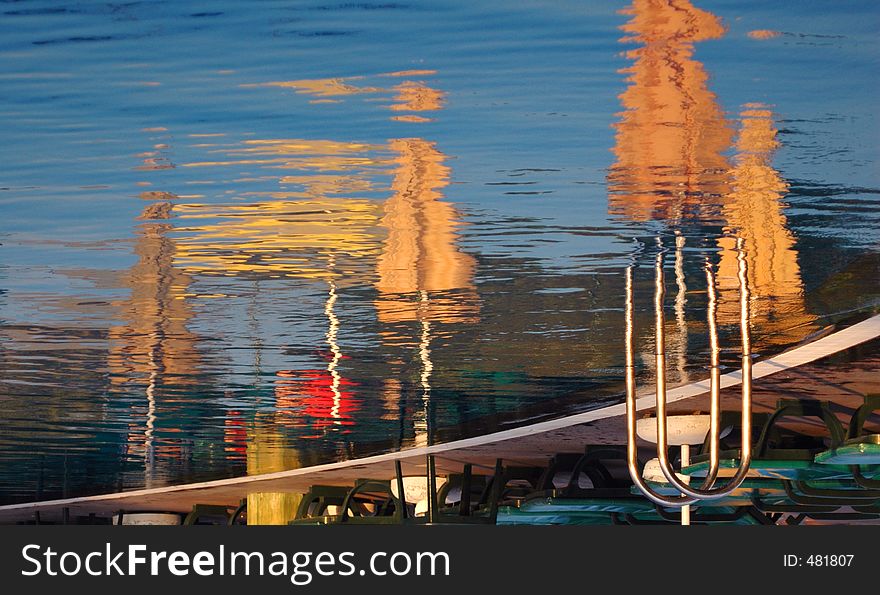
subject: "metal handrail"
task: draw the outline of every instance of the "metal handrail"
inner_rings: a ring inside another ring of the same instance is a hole
[[[708,310],[711,350],[710,391],[710,467],[701,488],[692,487],[678,479],[668,459],[667,417],[666,408],[666,366],[663,304],[665,293],[662,248],[658,253],[655,265],[655,320],[657,452],[661,470],[671,485],[683,495],[677,496],[666,496],[657,493],[644,482],[637,464],[635,386],[633,357],[632,290],[632,265],[626,269],[626,354],[627,358],[626,381],[626,396],[629,472],[634,482],[646,497],[658,504],[670,506],[685,506],[701,500],[710,500],[724,497],[739,487],[747,476],[751,460],[751,396],[752,388],[751,349],[749,331],[749,295],[747,283],[747,270],[742,239],[738,238],[736,242],[740,296],[740,321],[742,341],[742,426],[741,460],[736,472],[727,484],[720,488],[713,487],[719,469],[720,375],[718,358],[719,348],[717,338],[715,280],[711,265],[707,261],[706,270],[710,301]]]
[[[668,496],[657,493],[645,483],[638,465],[638,456],[636,442],[636,407],[633,344],[633,331],[632,264],[626,270],[625,276],[626,290],[625,325],[626,341],[626,373],[625,377],[626,385],[627,441],[627,466],[631,477],[634,483],[645,496],[657,504],[664,506],[682,507],[697,502],[696,498],[677,496]]]
[[[663,299],[665,292],[663,284],[662,253],[658,254],[657,287],[655,295],[657,355],[657,451],[661,470],[671,485],[684,495],[703,500],[710,500],[725,497],[739,487],[747,476],[751,461],[751,402],[752,382],[751,363],[749,295],[747,279],[747,269],[742,238],[738,238],[736,242],[740,299],[740,322],[742,349],[742,376],[741,459],[736,472],[726,485],[707,489],[691,487],[677,477],[668,459],[665,366],[665,354],[663,330]],[[711,382],[712,404],[711,423],[716,433],[720,414],[719,380],[717,335],[713,333],[712,365]],[[710,298],[714,297],[714,276],[711,265],[707,262],[707,279],[709,283]],[[708,310],[711,330],[714,326],[715,304],[713,299]],[[710,451],[710,459],[716,459],[717,466],[717,448]],[[714,433],[712,445],[716,445],[718,435]]]

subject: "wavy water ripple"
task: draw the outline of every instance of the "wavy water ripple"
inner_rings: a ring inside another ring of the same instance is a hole
[[[623,390],[624,271],[632,263],[639,381],[651,381],[652,265],[659,245],[665,249],[670,382],[703,378],[708,358],[705,261],[715,264],[722,364],[736,366],[738,237],[747,263],[754,349],[768,355],[800,341],[846,315],[876,308],[880,298],[880,182],[876,145],[876,5],[865,2],[837,12],[832,3],[783,8],[690,1],[524,2],[244,3],[221,0],[207,10],[190,1],[115,4],[18,2],[0,3],[0,173],[0,502],[29,501],[274,471],[462,437],[619,400]]]

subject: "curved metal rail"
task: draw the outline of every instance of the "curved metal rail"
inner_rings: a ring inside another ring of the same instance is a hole
[[[711,348],[710,393],[710,467],[701,487],[692,487],[677,477],[668,458],[668,418],[666,410],[666,363],[663,303],[665,296],[665,286],[663,270],[663,248],[658,253],[655,264],[655,293],[654,297],[655,323],[657,452],[661,470],[669,483],[680,492],[681,496],[668,496],[657,493],[645,483],[638,468],[635,426],[635,388],[633,354],[632,293],[632,266],[628,267],[626,273],[626,354],[627,358],[626,389],[628,452],[628,466],[631,477],[642,493],[655,503],[668,506],[685,506],[703,500],[712,500],[725,497],[739,487],[747,476],[751,461],[751,399],[752,385],[749,300],[747,269],[742,239],[738,238],[736,243],[740,297],[740,322],[742,349],[742,432],[740,464],[732,478],[723,487],[713,487],[719,470],[720,376],[718,356],[719,350],[716,322],[717,300],[715,290],[715,276],[711,265],[707,260],[706,271],[709,298],[708,317]]]

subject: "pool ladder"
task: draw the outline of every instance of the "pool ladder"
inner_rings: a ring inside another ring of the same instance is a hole
[[[661,245],[655,261],[655,290],[654,294],[656,367],[656,432],[657,458],[661,470],[668,483],[680,493],[674,496],[661,494],[650,487],[645,481],[638,463],[636,437],[636,395],[633,340],[633,264],[626,268],[626,307],[625,311],[626,373],[627,465],[633,482],[646,497],[658,505],[666,507],[685,507],[698,502],[715,500],[729,495],[740,486],[748,474],[751,458],[752,367],[749,328],[749,294],[747,282],[747,268],[742,238],[737,238],[736,244],[739,291],[742,370],[741,399],[742,409],[741,456],[737,470],[727,483],[719,487],[714,486],[719,471],[720,411],[720,384],[719,351],[716,318],[717,302],[715,286],[715,272],[708,258],[705,265],[709,300],[707,315],[711,349],[710,372],[709,469],[701,487],[693,487],[680,479],[672,468],[668,455],[668,432],[666,362],[663,306],[665,295],[663,264],[664,250]]]

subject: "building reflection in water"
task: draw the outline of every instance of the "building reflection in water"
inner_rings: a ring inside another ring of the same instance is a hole
[[[419,407],[405,413],[418,441],[427,440],[427,419],[433,369],[432,341],[452,323],[474,322],[479,311],[473,280],[475,260],[458,249],[459,215],[453,205],[443,200],[442,189],[450,183],[446,158],[433,143],[421,138],[400,138],[381,145],[305,139],[252,139],[217,152],[220,158],[186,164],[182,167],[255,167],[279,182],[279,191],[242,193],[241,200],[222,204],[183,202],[175,205],[178,242],[175,264],[189,273],[254,278],[297,278],[326,284],[325,314],[327,327],[321,367],[277,370],[275,384],[276,413],[269,424],[297,428],[299,437],[322,437],[327,431],[348,432],[355,424],[359,401],[355,382],[343,376],[344,356],[338,341],[344,330],[338,316],[341,286],[374,285],[378,295],[374,302],[383,342],[391,346],[415,349],[419,371],[416,383],[422,396]],[[330,98],[385,92],[391,95],[390,110],[412,122],[426,121],[417,113],[441,110],[444,94],[415,79],[433,75],[434,71],[402,71],[378,76],[403,80],[387,89],[368,85],[361,77],[269,83],[317,97]],[[391,379],[381,394],[386,408],[401,413],[412,408],[404,397],[410,387],[396,378],[404,361],[391,357]]]
[[[628,35],[620,41],[640,45],[625,54],[633,64],[621,71],[627,75],[628,86],[620,96],[623,109],[615,126],[614,162],[608,176],[610,211],[634,221],[664,220],[674,222],[693,217],[702,218],[717,214],[718,197],[727,191],[726,175],[730,165],[724,154],[731,146],[733,131],[714,95],[707,86],[708,75],[702,63],[693,58],[695,42],[722,37],[724,30],[719,18],[684,1],[658,0],[636,0],[624,13],[632,18],[621,28]]]
[[[640,45],[624,54],[633,64],[621,71],[627,75],[628,86],[619,97],[623,108],[615,125],[614,163],[608,174],[609,212],[637,222],[660,220],[669,223],[675,232],[675,331],[669,333],[668,353],[676,369],[678,382],[686,382],[689,378],[686,366],[689,329],[686,315],[687,287],[684,260],[687,238],[682,232],[689,221],[717,221],[720,216],[719,200],[727,191],[727,172],[730,164],[725,155],[733,139],[733,131],[714,95],[708,87],[708,75],[702,63],[693,58],[695,42],[722,37],[724,28],[719,18],[686,2],[655,0],[637,0],[623,12],[631,17],[621,28],[627,35],[620,42]]]
[[[390,148],[397,155],[392,188],[393,194],[385,203],[381,224],[388,230],[377,265],[376,288],[379,294],[375,304],[379,321],[387,326],[383,334],[386,341],[406,344],[408,339],[405,323],[416,322],[419,326],[416,343],[421,367],[419,378],[422,394],[422,409],[415,414],[415,434],[418,445],[429,439],[428,420],[433,364],[431,360],[431,342],[437,325],[477,321],[478,301],[473,282],[475,262],[473,257],[462,252],[457,245],[460,218],[453,205],[444,201],[441,191],[449,182],[449,168],[444,164],[445,156],[430,142],[417,138],[391,140]],[[397,405],[389,394],[394,384],[386,384],[386,404],[394,411]]]
[[[751,295],[752,325],[765,336],[764,341],[771,345],[786,345],[797,341],[815,327],[815,317],[806,311],[803,288],[794,237],[786,225],[782,200],[788,189],[787,184],[770,164],[773,154],[779,145],[771,110],[762,104],[748,104],[740,114],[740,126],[735,145],[734,167],[730,173],[731,191],[726,195],[723,209],[724,217],[730,229],[744,241],[744,254],[748,264],[748,282]],[[736,275],[737,261],[733,238],[725,237],[718,240],[721,251],[719,266],[719,279],[722,298],[719,308],[719,320],[730,325],[739,318]]]
[[[385,343],[416,346],[420,371],[418,381],[423,397],[415,433],[424,439],[432,370],[431,342],[439,325],[473,320],[478,310],[473,281],[474,260],[457,249],[458,212],[442,198],[441,189],[450,183],[446,158],[432,142],[419,138],[402,138],[381,146],[317,140],[250,140],[225,153],[223,160],[188,163],[186,168],[243,165],[295,171],[278,177],[282,190],[261,196],[251,193],[245,197],[259,199],[256,203],[234,205],[180,204],[176,212],[186,223],[177,262],[189,271],[231,275],[263,274],[324,279],[328,284],[326,369],[280,370],[275,384],[280,424],[301,425],[303,416],[323,420],[312,425],[314,430],[353,424],[354,383],[340,376],[339,321],[334,312],[338,298],[336,269],[345,270],[345,282],[358,284],[357,278],[372,278],[379,294],[375,304]],[[430,120],[420,113],[441,110],[445,94],[423,82],[436,72],[431,70],[408,70],[372,76],[271,82],[261,86],[289,88],[322,101],[340,101],[353,96],[383,94],[389,96],[393,119],[416,123]],[[404,388],[398,379],[396,392],[388,382],[382,396],[388,408],[400,408]],[[377,178],[392,175],[390,199],[357,198],[384,190]]]
[[[442,195],[451,175],[445,157],[433,143],[422,138],[398,138],[379,145],[314,139],[252,139],[210,150],[210,159],[176,165],[183,168],[260,171],[253,180],[277,180],[278,189],[246,192],[221,202],[148,189],[139,196],[148,202],[142,213],[135,250],[138,260],[124,277],[132,296],[118,305],[124,323],[110,330],[110,376],[116,384],[144,387],[144,404],[135,407],[135,417],[145,420],[130,431],[129,453],[145,457],[146,486],[152,485],[157,463],[156,423],[161,414],[163,394],[193,385],[202,362],[196,346],[200,340],[188,329],[195,315],[191,300],[200,296],[192,286],[194,277],[231,277],[250,280],[297,279],[324,291],[324,344],[316,345],[317,365],[275,370],[271,386],[275,404],[270,410],[240,401],[226,406],[223,433],[225,459],[246,464],[248,473],[266,473],[303,465],[292,439],[339,437],[355,428],[364,395],[357,395],[358,384],[345,375],[347,356],[340,343],[346,329],[339,315],[345,287],[372,286],[380,336],[389,349],[409,350],[418,373],[407,380],[404,357],[391,356],[389,377],[377,397],[387,410],[394,409],[416,443],[427,443],[434,341],[449,334],[450,325],[476,321],[479,308],[473,280],[475,260],[458,248],[459,213]],[[433,71],[408,71],[381,76],[399,81],[385,89],[356,85],[348,80],[298,81],[285,85],[322,99],[382,92],[388,95],[394,119],[417,123],[430,120],[420,114],[442,109],[444,94],[413,78],[434,75]],[[281,494],[260,494],[252,504],[255,513],[291,509],[294,503]],[[160,170],[171,164],[169,146],[159,143],[145,159],[143,171]],[[259,349],[255,347],[255,383],[263,377]],[[167,443],[159,456],[174,457],[173,444]],[[405,395],[419,393],[418,405]]]
[[[144,417],[143,425],[133,424],[128,437],[128,454],[144,457],[146,486],[150,486],[155,477],[157,455],[171,457],[180,455],[179,448],[169,444],[158,445],[155,437],[156,423],[161,407],[160,391],[163,386],[183,387],[195,385],[201,358],[197,350],[198,338],[187,327],[194,314],[192,308],[185,298],[191,277],[174,266],[176,243],[168,235],[173,228],[168,221],[173,206],[171,202],[159,201],[148,204],[139,218],[143,221],[138,230],[134,250],[138,260],[124,276],[122,282],[131,289],[131,297],[117,305],[120,317],[125,323],[110,328],[108,365],[111,384],[126,391],[145,386],[144,403],[135,407],[136,417]],[[143,415],[136,415],[140,408]]]
[[[360,273],[370,270],[369,258],[375,256],[381,207],[376,200],[356,196],[382,190],[381,177],[389,159],[380,154],[381,146],[321,140],[291,139],[246,140],[239,146],[225,151],[223,160],[188,163],[187,167],[226,167],[258,165],[270,172],[282,189],[276,191],[246,192],[232,201],[223,203],[181,202],[175,206],[179,239],[176,265],[192,273],[252,278],[293,278],[325,281],[338,275],[335,268]]]
[[[693,59],[695,42],[720,38],[726,30],[718,17],[686,1],[636,0],[623,12],[631,17],[621,30],[629,34],[620,41],[640,45],[625,54],[633,63],[623,70],[629,84],[619,98],[623,108],[615,127],[614,163],[608,174],[609,212],[637,222],[662,221],[675,232],[676,331],[668,351],[678,366],[679,381],[687,381],[685,365],[689,322],[685,314],[687,295],[686,243],[695,236],[716,238],[720,249],[718,323],[731,326],[739,322],[737,266],[734,235],[743,239],[743,251],[748,262],[752,328],[765,335],[770,344],[785,344],[803,335],[803,327],[812,323],[813,317],[806,312],[794,238],[786,226],[781,201],[788,187],[770,163],[778,143],[770,111],[761,105],[748,105],[737,120],[726,119],[715,95],[708,88],[708,74],[700,61]],[[726,157],[733,149],[734,159]]]
[[[372,272],[380,240],[381,205],[377,199],[356,196],[380,191],[388,160],[381,146],[323,140],[285,139],[246,140],[241,146],[225,151],[224,160],[186,164],[190,167],[227,167],[243,164],[283,170],[276,177],[283,191],[245,194],[246,201],[219,204],[183,203],[177,205],[179,244],[176,265],[193,273],[255,279],[299,279],[324,288],[325,344],[319,348],[321,367],[276,370],[274,386],[275,409],[271,417],[261,413],[255,423],[257,434],[295,427],[301,438],[319,438],[328,431],[347,432],[361,403],[354,391],[355,383],[342,375],[343,354],[338,339],[343,330],[338,316],[340,284],[351,285]],[[285,448],[278,439],[273,446],[247,450],[248,469],[281,470],[272,466],[287,460],[272,458],[275,462],[252,465],[252,456],[276,448]],[[248,444],[257,438],[248,432]]]
[[[437,150],[434,144],[418,138],[392,140],[389,147],[397,154],[392,188],[393,194],[385,203],[381,225],[388,231],[377,264],[378,278],[375,285],[380,294],[376,307],[380,321],[391,323],[403,320],[417,320],[426,307],[409,299],[395,299],[399,296],[473,288],[474,258],[459,250],[457,229],[461,226],[460,217],[452,204],[444,201],[441,191],[449,182],[449,168],[444,164],[445,156]],[[450,298],[436,302],[429,307],[430,317],[439,322],[472,321],[476,311],[473,303]]]

